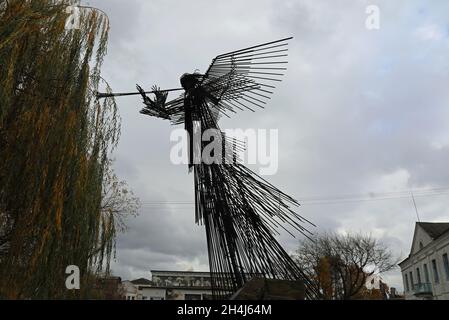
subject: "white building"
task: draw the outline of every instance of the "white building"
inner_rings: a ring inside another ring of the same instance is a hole
[[[127,281],[123,282],[123,288],[125,292],[125,300],[204,300],[211,299],[212,295],[210,272],[176,271],[151,271],[152,277],[151,281],[143,278],[131,281]]]
[[[122,287],[124,294],[124,299],[127,300],[141,300],[141,296],[139,292],[138,288],[135,284],[130,281],[123,281],[122,283]]]
[[[449,223],[416,223],[411,251],[409,257],[400,263],[401,270],[403,278],[406,300],[420,300],[424,299],[445,300],[449,300]]]

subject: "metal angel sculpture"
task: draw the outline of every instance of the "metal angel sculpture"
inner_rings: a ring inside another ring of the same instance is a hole
[[[305,284],[307,298],[315,298],[317,293],[301,269],[281,246],[275,238],[281,228],[288,231],[288,225],[305,235],[309,234],[303,225],[310,222],[294,212],[291,208],[299,205],[296,200],[276,188],[238,161],[238,150],[243,144],[221,134],[223,149],[222,162],[209,164],[194,162],[195,144],[193,140],[195,125],[199,125],[201,132],[210,129],[220,130],[218,123],[219,118],[246,109],[254,112],[256,108],[264,108],[273,93],[274,83],[280,82],[287,65],[288,42],[292,37],[263,44],[219,55],[212,62],[209,68],[204,74],[196,73],[182,75],[181,80],[183,95],[173,100],[167,102],[168,92],[179,89],[161,90],[154,86],[152,92],[145,92],[139,85],[137,87],[145,105],[142,114],[169,120],[174,125],[183,124],[189,136],[189,168],[194,174],[196,222],[205,226],[214,299],[227,298],[241,288],[254,277],[264,277],[269,279],[298,280]],[[104,94],[99,97],[111,96],[115,94]],[[202,142],[200,147],[204,148],[206,143]],[[148,94],[155,94],[153,100]]]

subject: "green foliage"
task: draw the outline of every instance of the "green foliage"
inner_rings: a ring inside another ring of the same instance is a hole
[[[81,10],[80,29],[65,30],[67,16],[66,9],[70,1],[60,0],[0,0],[0,298],[14,299],[35,298],[47,299],[89,297],[89,279],[94,274],[108,272],[109,262],[114,251],[115,227],[114,217],[102,210],[102,189],[105,173],[109,171],[109,156],[118,142],[120,123],[114,99],[108,99],[100,103],[93,96],[101,81],[100,68],[106,51],[109,27],[107,16],[95,10],[87,9]],[[70,265],[79,265],[83,277],[81,291],[68,291],[65,287],[65,268]]]

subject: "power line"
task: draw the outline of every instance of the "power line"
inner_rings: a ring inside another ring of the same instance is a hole
[[[414,190],[378,193],[356,194],[352,194],[329,196],[325,197],[321,196],[305,197],[301,197],[299,201],[301,206],[320,205],[342,204],[349,203],[353,203],[370,202],[403,199],[410,199],[411,194],[417,212],[417,210],[415,198],[422,197],[427,197],[449,195],[449,187],[444,188],[420,189]],[[192,206],[196,203],[189,201],[145,201],[141,203],[146,207],[185,206]],[[419,217],[418,211],[417,216]]]

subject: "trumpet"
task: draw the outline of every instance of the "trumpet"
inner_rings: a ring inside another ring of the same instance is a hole
[[[95,95],[98,100],[101,99],[105,98],[118,97],[126,96],[141,95],[142,93],[149,94],[153,94],[157,92],[172,92],[184,90],[183,88],[177,88],[175,89],[171,89],[154,91],[140,92],[119,93],[107,93],[95,92]]]

